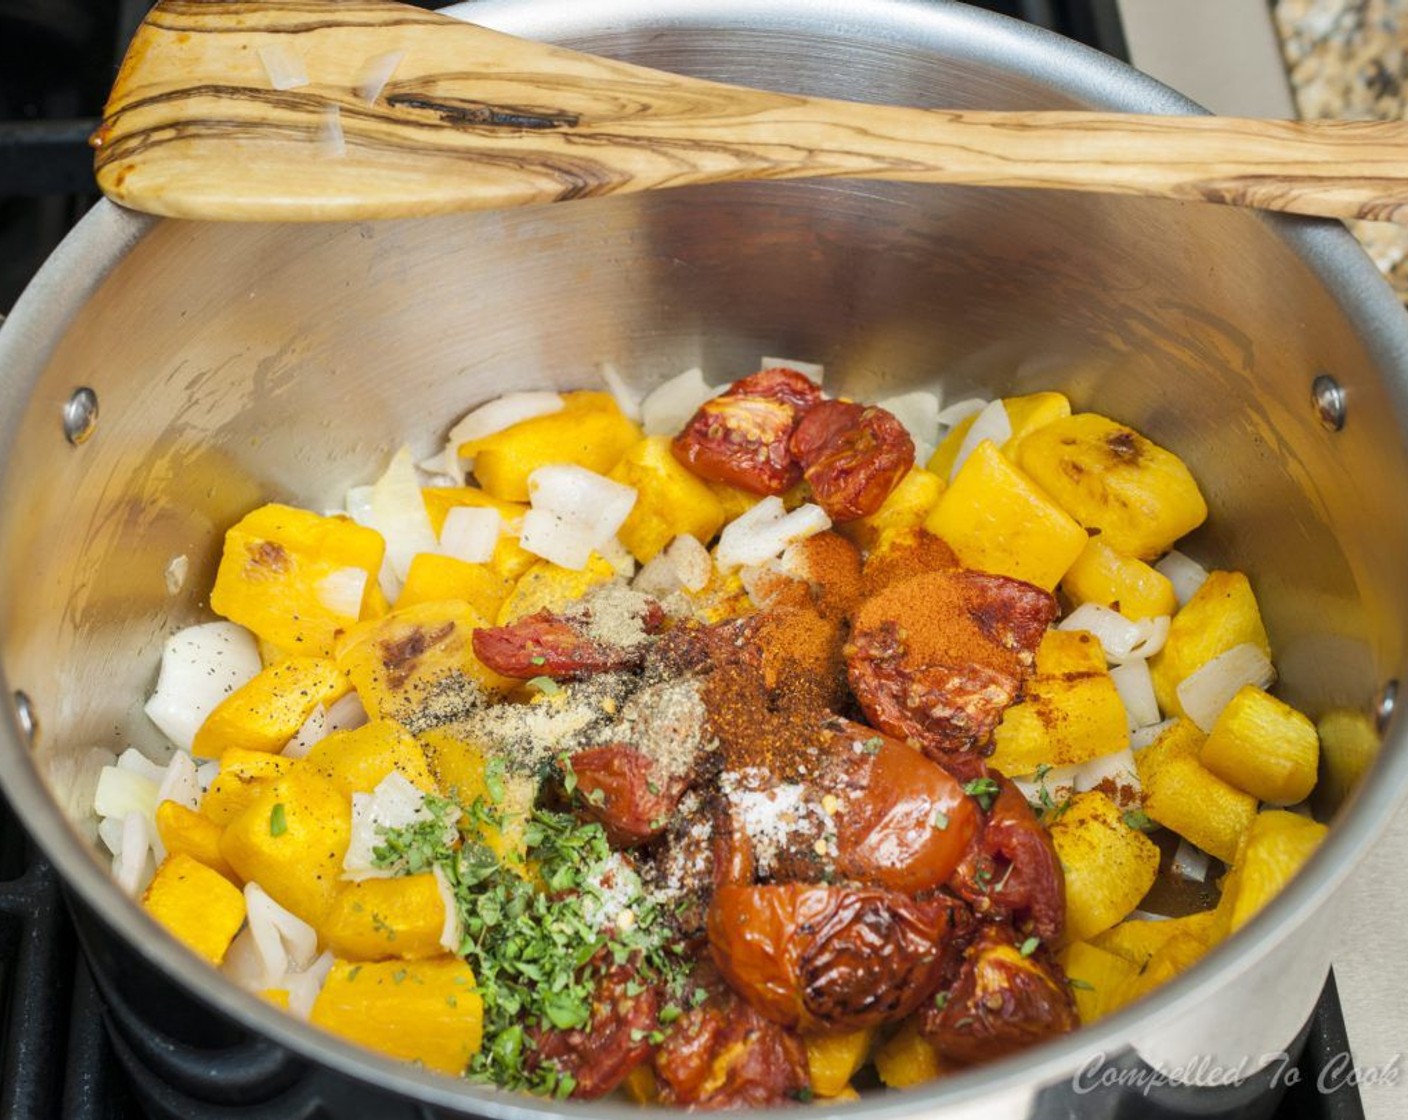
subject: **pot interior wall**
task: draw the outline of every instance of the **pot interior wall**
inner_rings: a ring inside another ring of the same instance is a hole
[[[1408,493],[1398,422],[1378,370],[1324,283],[1264,218],[1226,208],[1058,193],[839,183],[720,186],[503,213],[385,224],[283,227],[156,223],[82,307],[29,397],[5,474],[0,573],[12,591],[3,606],[3,670],[33,700],[41,725],[37,750],[78,821],[87,813],[81,761],[87,749],[158,744],[141,711],[165,634],[201,617],[225,527],[267,499],[335,509],[347,486],[372,480],[398,444],[428,456],[465,408],[510,388],[591,386],[608,359],[640,390],[696,363],[716,382],[750,371],[762,352],[826,362],[831,390],[868,398],[919,386],[940,389],[947,399],[1051,388],[1133,425],[1185,457],[1204,487],[1213,515],[1192,546],[1199,559],[1252,572],[1291,698],[1315,712],[1335,703],[1362,707],[1401,661],[1405,516],[1385,495]],[[577,36],[572,45],[709,76],[831,94],[842,72],[848,97],[1001,108],[1079,103],[1058,81],[1002,73],[941,49],[812,32],[805,42],[734,24],[693,30],[686,51],[645,26]],[[1310,382],[1326,371],[1346,386],[1351,412],[1344,432],[1326,432],[1310,407]],[[96,433],[78,448],[64,442],[62,406],[77,386],[92,387],[101,403]],[[172,560],[189,561],[184,585],[171,584]]]

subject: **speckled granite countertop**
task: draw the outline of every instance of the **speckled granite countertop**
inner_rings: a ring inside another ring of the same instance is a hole
[[[1408,0],[1275,0],[1275,15],[1293,88],[1301,115],[1308,118],[1408,118]],[[1408,304],[1408,228],[1386,223],[1353,223],[1350,227]]]

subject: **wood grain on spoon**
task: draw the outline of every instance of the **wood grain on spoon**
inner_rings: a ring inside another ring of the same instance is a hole
[[[1408,220],[1408,122],[1287,122],[1192,116],[1167,117],[1085,112],[982,112],[898,108],[765,92],[688,78],[525,41],[387,0],[161,0],[143,23],[118,74],[95,145],[98,183],[115,202],[154,214],[218,220],[319,220],[405,217],[512,206],[727,180],[841,177],[1012,187],[1074,189],[1207,201],[1328,217]],[[372,58],[399,53],[392,77],[370,103],[358,93]],[[298,62],[309,84],[276,91],[266,59]]]

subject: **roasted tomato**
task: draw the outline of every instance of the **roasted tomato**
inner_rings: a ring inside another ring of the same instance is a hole
[[[874,513],[913,465],[915,449],[908,432],[893,415],[883,408],[833,400],[820,402],[801,419],[791,437],[790,448],[818,502],[834,522],[851,521]]]
[[[609,645],[593,639],[588,632],[589,619],[563,616],[544,610],[507,625],[476,629],[472,635],[473,651],[478,660],[503,676],[523,680],[544,676],[559,680],[579,679],[603,672],[639,667],[645,656],[644,644],[629,648]],[[659,629],[664,617],[659,605],[651,602],[641,622],[647,633]]]
[[[532,1060],[551,1063],[577,1080],[571,1096],[594,1099],[614,1090],[633,1068],[650,1057],[652,1046],[647,1036],[659,1028],[660,996],[656,986],[641,983],[636,968],[628,963],[611,968],[598,983],[593,996],[590,1022],[584,1027],[565,1030],[550,1028],[533,1031],[536,1044]]]
[[[820,389],[797,371],[776,368],[739,380],[725,393],[704,403],[673,442],[674,455],[697,475],[708,480],[726,483],[759,495],[781,494],[802,479],[802,468],[790,450],[789,441],[800,417],[821,399]]]
[[[928,1004],[921,1016],[921,1031],[943,1059],[968,1064],[991,1060],[1025,1048],[1047,1038],[1072,1031],[1078,1026],[1078,1019],[1067,984],[1059,970],[1040,950],[1023,955],[1008,927],[987,924],[967,950],[958,979],[945,998]]]
[[[1063,931],[1065,912],[1064,877],[1053,843],[1017,787],[1004,778],[993,777],[999,788],[982,828],[960,864],[950,886],[972,905],[977,915],[1010,918],[1047,943],[1058,941]]]
[[[952,875],[981,826],[981,814],[960,783],[943,768],[906,745],[859,724],[839,720],[832,734],[833,750],[841,761],[836,818],[837,868],[845,877],[915,894],[941,885]]]
[[[990,735],[1032,671],[1037,644],[1059,610],[1054,596],[1030,584],[1010,578],[958,568],[927,572],[896,583],[867,598],[856,613],[848,657],[848,675],[853,693],[872,724],[897,737],[914,741],[942,762],[948,753],[990,751]]]
[[[618,848],[630,848],[646,843],[664,832],[687,784],[683,776],[663,777],[655,774],[655,763],[650,757],[626,745],[617,743],[577,751],[570,759],[581,813],[602,825],[611,844]]]
[[[945,949],[955,949],[970,914],[962,901],[941,894],[923,901],[882,888],[855,888],[791,883],[748,887],[724,886],[716,892],[709,912],[708,931],[713,960],[730,984],[766,1017],[784,1025],[837,1031],[855,1029],[904,1018],[932,995],[945,973]]]
[[[662,1103],[695,1106],[706,1109],[774,1106],[787,1102],[809,1086],[806,1046],[795,1033],[765,1018],[723,984],[711,967],[697,969],[691,986],[709,992],[707,1000],[681,1015],[655,1054],[654,1063]]]

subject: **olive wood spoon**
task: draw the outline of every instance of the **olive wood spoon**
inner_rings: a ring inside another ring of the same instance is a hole
[[[678,76],[520,39],[386,0],[161,0],[141,24],[118,75],[94,144],[98,183],[116,203],[162,215],[219,220],[314,220],[392,218],[512,206],[727,180],[834,177],[1094,191],[1200,200],[1320,216],[1408,220],[1408,122],[1298,122],[1086,112],[989,112],[900,108],[766,92]],[[304,71],[307,83],[276,90],[296,75]],[[395,65],[384,85],[373,74]]]

